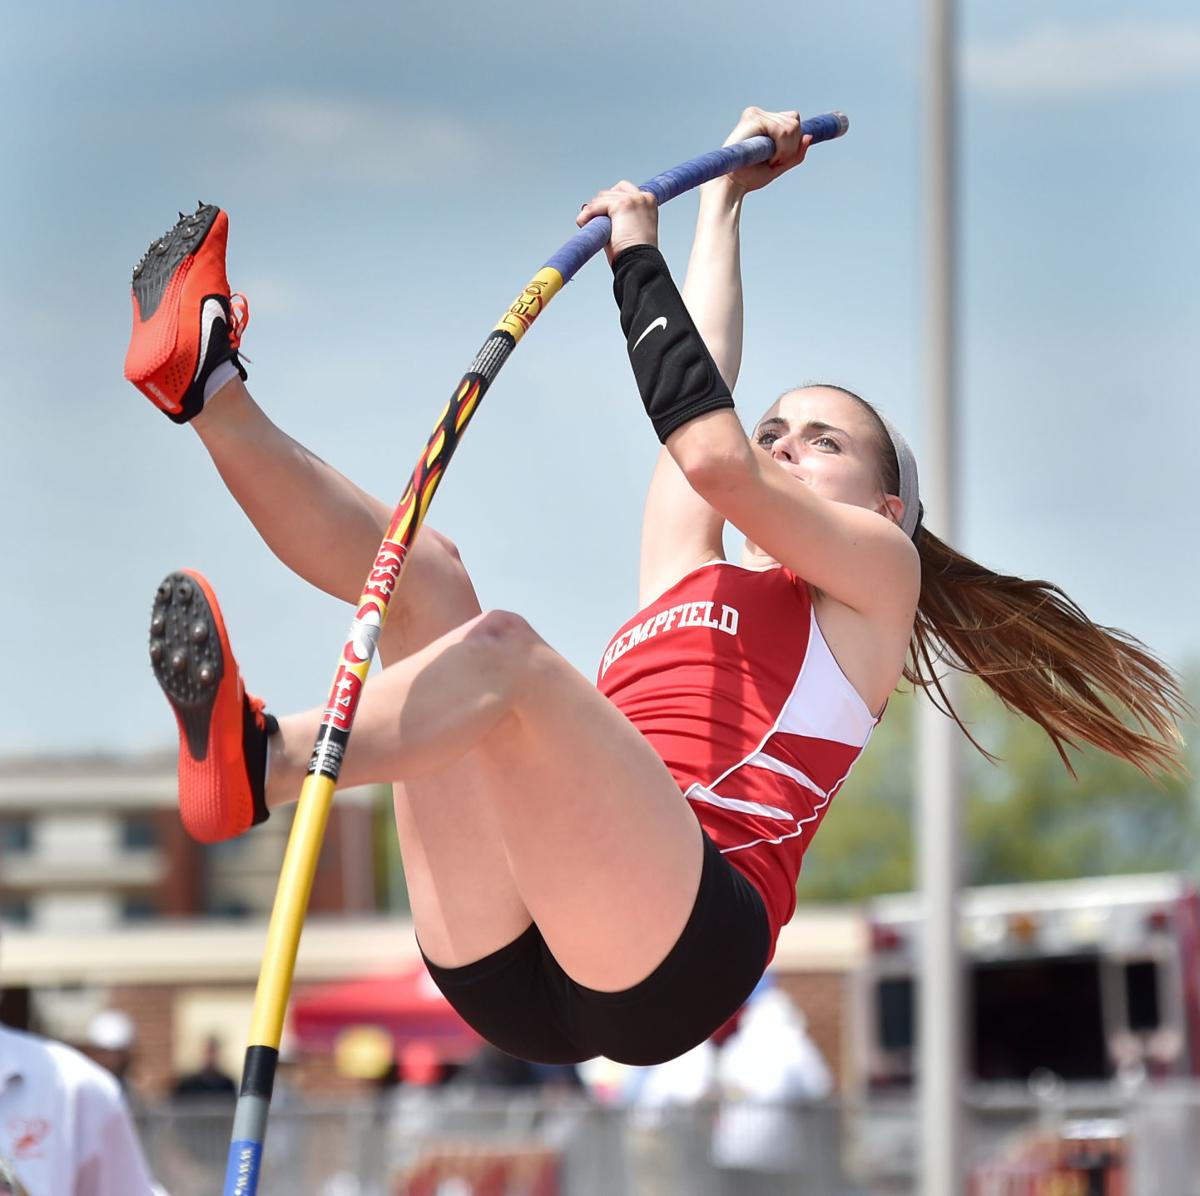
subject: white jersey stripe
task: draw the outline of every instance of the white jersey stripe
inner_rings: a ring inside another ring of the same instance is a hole
[[[686,798],[742,813],[777,820],[793,821],[795,816],[787,811],[764,804],[715,794],[697,784],[692,784],[685,793]]]
[[[777,845],[788,839],[796,837],[802,834],[805,825],[816,820],[824,809],[828,806],[831,797],[828,793],[819,805],[815,806],[809,815],[797,821],[797,826],[794,831],[773,839],[763,838],[721,849],[720,853],[725,854],[750,848],[763,844]],[[833,787],[830,793],[836,793],[848,775],[854,761]]]
[[[864,750],[877,723],[838,665],[821,632],[813,609],[810,613],[810,632],[807,650],[793,689],[778,718],[753,753],[717,780],[723,780],[740,767],[753,762],[785,775],[798,774],[795,778],[823,798],[808,815],[797,820],[796,829],[775,838],[760,837],[751,841],[720,849],[723,855],[763,845],[778,845],[787,840],[801,836],[806,825],[818,819],[850,772],[849,768],[829,791],[824,791],[798,770],[788,770],[789,766],[768,756],[763,750],[773,734],[781,731],[795,733],[802,729],[796,725],[796,703],[806,672],[818,671],[828,687],[836,693],[839,688],[849,691],[841,704],[843,714],[857,708],[859,731],[862,735],[858,755]],[[835,735],[820,735],[820,737],[845,742]],[[762,764],[766,759],[779,767]],[[807,727],[810,733],[817,728]]]
[[[828,798],[827,792],[801,770],[761,751],[760,750],[745,760],[743,767],[756,767],[773,772],[788,778],[811,790],[820,797]]]
[[[778,845],[789,839],[802,835],[804,824],[812,819],[806,819],[797,826],[796,830],[775,838],[761,838],[733,846],[719,849],[719,854],[728,854],[762,845]]]

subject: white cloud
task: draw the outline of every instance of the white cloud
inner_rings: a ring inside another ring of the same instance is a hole
[[[1006,42],[968,44],[963,51],[963,76],[966,86],[987,94],[1016,99],[1066,98],[1109,95],[1144,87],[1200,78],[1200,26],[1149,24],[1131,21],[1118,21],[1090,28],[1051,24],[1030,29]]]
[[[253,145],[258,166],[273,177],[297,181],[336,177],[345,182],[394,186],[439,181],[461,176],[464,159],[472,161],[477,168],[494,160],[496,151],[475,125],[453,117],[413,112],[394,105],[352,99],[296,94],[274,94],[240,99],[231,114],[244,145]]]

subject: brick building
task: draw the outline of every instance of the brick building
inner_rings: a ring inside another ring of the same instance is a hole
[[[236,1072],[261,954],[265,919],[270,911],[291,820],[291,810],[278,812],[252,836],[207,847],[188,838],[178,819],[173,754],[135,758],[71,757],[6,760],[0,776],[0,1020],[34,1026],[57,1038],[83,1043],[88,1020],[101,1008],[120,1008],[133,1015],[139,1027],[140,1079],[151,1094],[165,1090],[172,1074],[192,1066],[208,1033],[227,1039],[226,1065]],[[396,943],[403,957],[409,941],[382,917],[396,887],[380,869],[373,831],[385,798],[381,790],[340,791],[327,830],[313,886],[306,939],[317,943],[303,955],[296,979],[327,979],[377,967]]]

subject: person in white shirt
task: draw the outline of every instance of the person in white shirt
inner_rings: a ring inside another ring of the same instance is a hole
[[[784,992],[764,980],[744,1008],[736,1030],[722,1048],[717,1064],[717,1078],[723,1099],[712,1136],[712,1158],[723,1177],[722,1190],[744,1196],[782,1191],[808,1191],[800,1184],[817,1171],[816,1164],[821,1153],[820,1122],[804,1114],[801,1106],[826,1099],[832,1092],[832,1077],[824,1058],[807,1031],[806,1019]]]
[[[17,1196],[165,1196],[151,1176],[116,1078],[69,1046],[0,1025],[0,1192]]]

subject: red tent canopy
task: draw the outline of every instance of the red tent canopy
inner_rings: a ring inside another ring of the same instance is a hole
[[[398,972],[323,985],[300,992],[292,1004],[292,1026],[299,1046],[305,1049],[329,1049],[339,1032],[354,1026],[379,1026],[390,1033],[399,1052],[407,1043],[420,1040],[432,1044],[444,1060],[459,1060],[473,1055],[481,1040],[456,1013],[437,988],[420,959]]]

